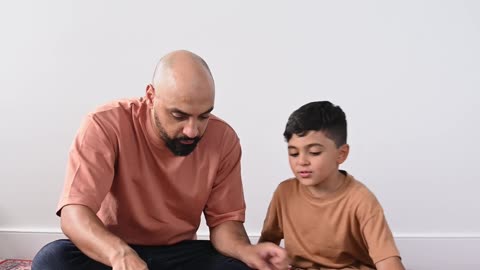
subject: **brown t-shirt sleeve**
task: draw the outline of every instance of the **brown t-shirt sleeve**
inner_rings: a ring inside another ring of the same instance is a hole
[[[204,210],[206,222],[209,227],[214,227],[226,221],[237,221],[244,222],[245,218],[245,205],[241,175],[241,169],[240,165],[241,155],[241,147],[238,137],[232,129],[227,128],[222,139],[220,146],[221,155],[220,158],[221,160],[216,174],[216,178]]]
[[[57,211],[57,215],[61,216],[61,210],[65,205],[76,204],[88,206],[95,214],[99,210],[103,200],[110,189],[113,180],[115,159],[115,148],[109,136],[112,136],[99,121],[95,116],[91,114],[86,117],[77,133],[69,153],[63,192],[59,201]]]
[[[392,232],[389,227],[382,208],[376,198],[372,194],[372,197],[368,199],[365,208],[364,217],[361,222],[363,238],[368,248],[369,254],[375,264],[387,258],[396,256],[401,257],[395,243]]]
[[[267,211],[263,226],[262,232],[260,237],[259,242],[272,242],[278,245],[284,237],[282,228],[281,223],[282,216],[281,215],[281,207],[279,197],[279,189],[278,186],[273,195]]]

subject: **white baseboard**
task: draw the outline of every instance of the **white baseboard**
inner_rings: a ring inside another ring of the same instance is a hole
[[[431,235],[419,234],[417,235],[397,235],[395,238],[403,258],[403,262],[408,270],[449,270],[453,269],[458,270],[476,270],[480,269],[480,258],[476,257],[480,255],[480,235]],[[10,230],[0,230],[0,258],[9,258],[32,259],[38,250],[46,244],[57,239],[66,238],[60,231],[32,231]],[[256,243],[258,239],[258,235],[252,235],[250,238],[252,243]],[[197,237],[200,239],[208,239],[208,235],[202,234]]]
[[[480,237],[476,235],[467,236],[463,235],[456,236],[452,235],[444,236],[440,235],[436,236],[417,236],[399,236],[395,238],[405,265],[407,269],[418,270],[475,270],[480,269],[480,258],[476,257],[480,255]]]
[[[15,230],[0,230],[0,258],[9,258],[28,259],[32,259],[40,248],[46,244],[55,240],[59,239],[66,238],[64,234],[58,231],[37,231]]]

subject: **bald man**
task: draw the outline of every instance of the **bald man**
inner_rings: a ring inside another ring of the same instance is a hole
[[[60,269],[65,270],[112,270],[215,269],[287,269],[288,261],[286,253],[282,248],[270,243],[251,245],[244,228],[245,209],[240,170],[241,147],[236,133],[228,124],[212,114],[214,106],[215,88],[211,72],[203,59],[189,51],[175,51],[161,58],[155,70],[152,83],[147,86],[145,98],[117,101],[100,107],[86,117],[76,136],[70,151],[63,193],[58,204],[57,214],[60,218],[62,231],[69,239],[55,241],[42,248],[34,258],[32,270]],[[210,241],[196,239],[196,232],[199,226],[202,212],[210,231]]]

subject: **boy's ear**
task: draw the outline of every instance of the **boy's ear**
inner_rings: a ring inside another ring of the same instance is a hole
[[[349,145],[347,144],[343,144],[345,145],[340,146],[338,150],[337,163],[338,164],[340,165],[341,164],[347,159],[349,152]]]

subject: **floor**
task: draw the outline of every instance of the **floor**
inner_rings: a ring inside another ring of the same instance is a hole
[[[0,259],[0,270],[30,270],[31,268],[31,261],[29,260],[18,260],[4,259]]]

